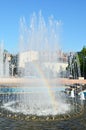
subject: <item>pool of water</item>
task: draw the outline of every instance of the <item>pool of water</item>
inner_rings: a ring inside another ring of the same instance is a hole
[[[4,108],[0,109],[0,130],[31,130],[82,130],[80,129],[85,130],[86,128],[86,117],[85,104],[86,104],[84,101],[83,109],[84,110],[78,113],[78,111],[76,112],[74,112],[74,116],[68,115],[70,114],[64,115],[64,114],[59,118],[55,116],[51,120],[51,117],[47,116],[39,117],[35,119],[34,116],[32,116],[29,118],[27,118],[28,116],[27,117],[23,115],[17,115],[14,113],[7,111],[9,110],[4,110]],[[9,98],[13,101],[14,99],[18,98],[18,95],[22,95],[22,93],[27,93],[29,94],[35,92],[33,91],[40,93],[44,91],[44,88],[38,87],[34,88],[26,87],[22,88],[18,87],[17,88],[13,87],[11,88],[5,87],[1,87],[0,90],[0,101],[4,99],[5,102],[8,102]],[[62,92],[65,90],[65,87],[59,87],[61,88],[55,87],[53,87],[52,90],[53,91],[57,93]],[[3,104],[1,103],[0,103],[1,106]]]
[[[57,87],[48,88],[42,87],[27,87],[23,86],[25,87],[0,87],[0,94],[5,93],[3,94],[12,93],[17,93],[28,92],[26,93],[35,92],[44,92],[42,91],[47,92],[44,90],[50,90],[56,92],[54,91],[58,92],[65,91],[65,86]]]
[[[69,105],[70,104],[66,103],[66,98],[64,93],[63,92],[65,89],[65,87],[61,86],[63,87],[51,87],[53,88],[39,87],[10,87],[4,86],[6,87],[1,87],[0,89],[0,93],[1,107],[2,109],[6,109],[6,110],[18,113],[22,113],[26,115],[28,114],[31,115],[43,116],[50,115],[57,115],[59,113],[63,113],[61,114],[68,112],[70,108],[69,109]]]

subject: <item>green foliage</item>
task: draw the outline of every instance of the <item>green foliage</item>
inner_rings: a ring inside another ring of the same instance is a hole
[[[79,59],[80,63],[81,75],[82,77],[83,75],[86,79],[86,46],[84,46],[80,52],[78,52]]]
[[[86,55],[86,46],[84,46],[81,51],[81,52],[85,57]]]

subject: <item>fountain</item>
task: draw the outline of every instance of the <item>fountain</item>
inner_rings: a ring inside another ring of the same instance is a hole
[[[83,92],[80,93],[80,98],[81,100],[85,100],[85,97]]]
[[[0,77],[3,77],[4,73],[3,72],[3,43],[1,43],[0,48],[0,69],[1,67],[0,73]]]
[[[4,49],[3,40],[0,45],[0,78],[7,77],[9,77],[9,62],[7,58],[4,54],[5,54]]]
[[[48,23],[46,23],[41,13],[40,12],[38,18],[35,13],[31,16],[31,20],[29,24],[30,26],[28,27],[25,22],[24,18],[21,19],[20,24],[21,25],[20,30],[20,41],[19,62],[19,70],[18,68],[19,75],[25,82],[21,84],[19,85],[21,86],[16,85],[16,87],[14,87],[10,88],[6,87],[6,90],[1,89],[2,93],[3,91],[2,96],[1,108],[3,112],[3,109],[7,110],[7,113],[16,113],[25,115],[29,116],[27,117],[28,119],[31,115],[33,120],[34,115],[38,117],[42,116],[43,117],[50,116],[54,116],[53,117],[61,114],[62,115],[69,113],[69,111],[71,111],[70,103],[68,102],[67,101],[65,94],[61,91],[65,89],[58,80],[58,74],[57,67],[59,60],[58,51],[59,53],[59,32],[60,22],[54,20],[51,16]],[[74,97],[73,90],[72,92],[72,97]],[[16,118],[18,116],[16,115],[12,117]]]
[[[81,78],[80,65],[78,55],[77,53],[70,53],[68,57],[68,66],[67,70],[68,72],[68,76],[69,78],[78,79],[80,76]]]
[[[33,87],[32,85],[31,89],[29,83],[28,85],[31,90],[32,93],[31,93],[26,97],[22,98],[21,96],[21,102],[23,102],[24,106],[28,107],[30,108],[29,112],[30,114],[43,115],[55,115],[59,113],[64,113],[69,110],[69,104],[65,104],[65,98],[64,101],[61,101],[61,97],[58,96],[57,92],[54,91],[52,87],[53,87],[51,82],[53,79],[57,79],[58,73],[56,68],[55,67],[59,61],[58,62],[59,40],[59,30],[60,24],[59,22],[54,20],[53,17],[49,18],[49,21],[46,25],[46,23],[40,11],[38,18],[38,20],[36,14],[34,13],[31,18],[30,25],[29,27],[26,26],[25,19],[21,19],[21,23],[20,40],[20,53],[19,66],[21,74],[22,75],[29,78],[27,79],[29,80],[33,80],[33,82],[35,82],[36,80],[39,87],[38,89],[37,86],[35,91],[37,91],[38,92],[34,92],[34,90],[35,84],[33,83]],[[56,82],[60,82],[55,80],[54,87],[56,87]],[[25,100],[24,98],[28,98],[27,99]],[[26,100],[28,99],[30,100],[28,101]],[[60,109],[59,107],[60,105]],[[61,109],[62,107],[62,111]]]
[[[71,96],[73,99],[75,97],[74,93],[74,89],[72,89],[70,97]]]
[[[10,76],[9,71],[9,59],[8,61],[7,56],[4,63],[4,77],[9,77]]]

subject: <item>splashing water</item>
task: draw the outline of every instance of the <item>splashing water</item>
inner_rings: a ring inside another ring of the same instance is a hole
[[[4,49],[4,45],[3,41],[1,41],[0,46],[0,78],[7,77],[9,77],[9,62],[7,56],[5,54]]]
[[[23,77],[24,79],[28,78],[28,82],[26,85],[26,83],[21,85],[22,94],[18,94],[15,102],[9,102],[5,103],[4,107],[5,107],[9,110],[15,112],[20,112],[24,114],[37,115],[56,115],[60,113],[64,113],[68,111],[69,111],[70,107],[69,108],[69,104],[66,103],[65,95],[64,98],[60,92],[58,94],[58,90],[57,88],[61,86],[58,80],[58,74],[57,67],[59,60],[58,54],[59,50],[60,36],[59,37],[61,22],[56,21],[53,17],[48,18],[48,23],[46,23],[41,13],[41,11],[37,17],[35,13],[33,13],[28,27],[25,21],[25,17],[20,20],[20,40],[19,67],[19,75]]]

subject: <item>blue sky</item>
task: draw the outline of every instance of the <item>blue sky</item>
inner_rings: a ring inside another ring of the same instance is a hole
[[[19,22],[21,17],[24,16],[27,22],[29,19],[33,12],[35,12],[37,15],[41,9],[42,13],[42,14],[45,20],[50,16],[53,15],[55,20],[61,20],[62,24],[61,31],[61,49],[66,52],[73,51],[80,51],[85,44],[86,46],[86,0],[0,0],[0,41],[4,40],[4,48],[8,50],[10,52],[14,53],[18,52],[19,33]]]

